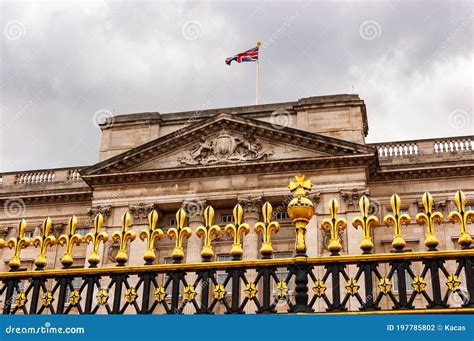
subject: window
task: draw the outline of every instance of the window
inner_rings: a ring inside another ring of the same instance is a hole
[[[34,236],[34,231],[25,231],[24,236],[25,237],[29,238],[33,238]]]
[[[275,274],[278,279],[278,281],[282,281],[286,280],[286,278],[289,272],[287,268],[277,268],[275,272]],[[290,252],[281,252],[279,253],[275,253],[273,257],[274,258],[292,258],[293,254]],[[289,292],[293,290],[293,280],[294,282],[293,278],[289,283],[287,283],[288,288]],[[276,294],[276,284],[274,284],[273,293]]]
[[[281,221],[289,220],[290,219],[288,213],[286,212],[276,212],[276,220]]]
[[[409,274],[408,271],[405,271],[405,275],[406,287],[407,292],[411,292],[413,289],[412,285],[413,281],[413,280]],[[398,282],[398,276],[397,272],[394,272],[394,274],[392,277],[393,286],[393,290],[394,292],[398,292],[399,291]],[[410,269],[412,269],[412,267],[410,264]]]
[[[221,217],[221,222],[224,223],[233,223],[234,221],[233,215],[229,214],[222,214]]]
[[[216,272],[217,277],[217,281],[219,284],[223,284],[227,276],[227,275],[226,271],[222,270]],[[232,260],[232,256],[230,255],[217,255],[217,262],[230,261]],[[225,290],[229,293],[231,293],[231,281],[230,279],[225,287]]]
[[[19,292],[24,292],[24,283],[23,281],[19,281],[18,284],[18,288],[19,290],[15,289],[17,288],[15,287],[14,286],[13,293],[11,301],[11,305],[16,305],[16,299]]]
[[[172,281],[171,281],[166,289],[166,293],[168,297],[171,297],[172,293],[172,288],[173,286]],[[171,257],[165,257],[164,260],[164,264],[172,264],[173,262],[173,258]],[[163,274],[163,279],[162,286],[164,287],[169,277],[167,273]]]
[[[176,227],[177,225],[176,219],[172,218],[170,219],[169,220],[169,227]]]
[[[407,208],[405,209],[400,209],[400,215],[405,214],[409,214],[409,209]]]
[[[71,282],[71,284],[74,290],[80,290],[81,287],[83,283],[83,279],[81,278],[74,278]],[[66,287],[66,292],[65,301],[66,305],[68,305],[70,300],[71,290],[69,286]]]
[[[80,229],[76,229],[75,233],[78,234],[82,235],[80,236],[85,236],[88,232],[89,234],[90,229],[88,228],[78,228]]]

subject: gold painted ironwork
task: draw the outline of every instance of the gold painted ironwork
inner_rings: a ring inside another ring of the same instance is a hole
[[[415,276],[413,279],[412,286],[414,290],[418,293],[420,293],[424,291],[426,287],[426,282],[425,282],[423,277],[419,276]]]
[[[99,212],[94,219],[94,229],[95,229],[94,233],[89,233],[85,236],[85,240],[87,244],[92,243],[92,250],[88,260],[91,266],[95,266],[100,263],[99,247],[101,242],[104,243],[108,240],[108,234],[105,232],[101,232],[103,221],[103,216]]]
[[[128,289],[127,289],[124,295],[126,301],[130,304],[134,302],[138,296],[136,290],[136,288],[132,287]]]
[[[442,213],[438,212],[437,211],[433,212],[433,198],[429,192],[425,192],[422,197],[422,201],[425,213],[418,213],[416,216],[416,222],[421,225],[424,224],[426,225],[426,237],[424,243],[427,247],[431,249],[435,249],[439,244],[435,231],[435,223],[441,223],[444,217],[443,217]]]
[[[128,261],[127,248],[127,242],[131,242],[135,240],[136,234],[134,230],[129,230],[130,220],[130,215],[128,211],[122,215],[121,223],[122,223],[121,231],[117,231],[113,233],[112,238],[114,242],[119,242],[119,249],[116,256],[115,255],[115,259],[119,264],[123,264]]]
[[[184,299],[188,301],[192,301],[194,298],[196,294],[196,292],[194,286],[195,285],[189,285],[185,287],[184,292]]]
[[[77,224],[77,219],[75,215],[74,215],[69,219],[67,228],[68,234],[61,235],[58,239],[60,245],[66,246],[65,251],[62,258],[61,257],[61,262],[63,266],[67,267],[73,264],[73,246],[75,245],[79,246],[82,241],[82,236],[75,233]]]
[[[260,250],[261,255],[265,257],[269,257],[273,254],[273,250],[271,240],[271,232],[277,233],[280,228],[280,224],[276,221],[271,221],[273,209],[272,206],[269,202],[265,202],[262,209],[263,222],[257,222],[254,227],[254,230],[257,234],[261,232],[263,241]]]
[[[210,260],[214,255],[213,249],[211,244],[212,236],[217,237],[221,234],[221,229],[219,225],[213,224],[214,214],[214,210],[212,206],[207,206],[204,212],[204,219],[205,225],[197,227],[196,234],[199,238],[203,238],[203,244],[201,253],[201,257],[206,260]]]
[[[238,258],[242,258],[243,252],[241,241],[241,235],[246,235],[250,232],[250,228],[248,224],[242,223],[243,215],[243,209],[241,205],[237,204],[233,210],[234,223],[230,223],[225,226],[224,230],[227,235],[233,235],[233,244],[230,253],[233,257]]]
[[[457,275],[453,274],[450,274],[447,279],[446,285],[448,286],[449,290],[453,291],[451,292],[456,292],[459,288],[461,283]]]
[[[47,262],[46,257],[46,251],[48,246],[52,246],[56,244],[56,238],[52,235],[50,235],[52,225],[52,221],[48,216],[43,222],[41,226],[41,235],[34,238],[33,241],[34,246],[40,248],[39,254],[34,263],[38,268],[42,268],[46,266]]]
[[[386,295],[391,291],[392,287],[392,285],[390,279],[387,277],[383,277],[379,279],[379,282],[378,287],[383,294]]]
[[[407,245],[405,241],[402,234],[402,226],[410,223],[411,217],[407,214],[401,214],[401,199],[397,194],[393,194],[390,200],[390,205],[392,210],[392,214],[386,215],[383,220],[384,224],[388,227],[392,225],[394,228],[394,235],[392,245],[395,250],[400,251]]]
[[[28,247],[30,243],[30,239],[24,236],[27,225],[26,219],[21,219],[18,225],[18,236],[8,239],[7,245],[10,249],[14,249],[14,253],[11,259],[8,264],[11,269],[18,269],[21,264],[20,254],[22,249]]]
[[[360,246],[360,249],[364,251],[365,253],[369,253],[374,247],[371,235],[371,228],[376,228],[379,224],[379,219],[373,215],[369,215],[369,211],[370,203],[369,199],[364,195],[359,199],[359,207],[361,214],[361,216],[356,217],[352,220],[352,224],[357,230],[360,226],[363,234],[362,239]]]
[[[288,286],[286,282],[287,281],[279,281],[276,286],[276,290],[278,298],[282,298],[286,297],[286,296],[288,292]]]
[[[460,227],[460,235],[458,240],[458,244],[462,246],[463,249],[468,249],[472,242],[472,238],[469,232],[468,227],[468,220],[474,221],[474,211],[471,210],[465,211],[466,198],[465,194],[461,191],[457,191],[455,195],[454,201],[457,207],[457,211],[453,211],[449,213],[448,218],[450,222],[454,224],[454,223],[458,222]]]
[[[97,302],[99,305],[103,305],[107,302],[109,297],[108,292],[108,290],[104,288],[100,288],[96,296]]]
[[[20,308],[24,306],[26,304],[27,300],[25,292],[21,291],[20,293],[19,291],[16,297],[15,302],[16,306]]]
[[[223,300],[226,294],[227,293],[223,284],[217,284],[214,289],[213,292],[213,296],[218,300]]]
[[[295,195],[288,205],[288,214],[296,229],[296,235],[295,248],[298,255],[305,255],[307,249],[306,240],[306,229],[307,225],[314,214],[314,206],[311,200],[307,198],[307,192],[311,190],[313,186],[311,180],[305,180],[305,175],[295,176],[295,181],[291,181],[288,186],[289,190]]]
[[[54,298],[52,292],[48,291],[47,291],[43,293],[41,300],[43,305],[45,306],[49,306],[54,300]]]
[[[147,247],[145,252],[143,258],[146,262],[146,263],[151,264],[156,258],[155,249],[154,245],[156,240],[160,240],[164,234],[162,229],[158,228],[157,225],[158,219],[158,215],[157,211],[153,210],[148,214],[148,228],[141,231],[140,235],[140,239],[143,241],[147,240]]]
[[[256,283],[250,282],[246,284],[244,291],[245,296],[249,299],[253,299],[256,295],[258,292],[258,291],[255,284]]]
[[[159,302],[157,303],[162,303],[165,299],[167,295],[165,288],[160,286],[155,289],[154,296],[155,301]]]
[[[356,295],[358,292],[360,286],[359,285],[357,280],[352,278],[351,278],[347,280],[345,287],[348,293],[352,296]]]
[[[331,253],[336,254],[343,248],[339,239],[339,229],[345,229],[347,225],[346,219],[336,217],[339,210],[339,204],[337,200],[333,198],[329,202],[328,206],[329,208],[330,218],[323,219],[321,223],[321,227],[326,230],[330,231],[331,237],[328,245],[328,249]]]
[[[70,304],[73,306],[77,305],[81,299],[81,298],[80,294],[78,290],[73,290],[70,294],[69,298],[70,300]]]
[[[184,237],[188,238],[192,236],[192,232],[190,228],[184,226],[186,217],[186,212],[182,208],[177,211],[176,216],[176,221],[177,225],[176,227],[172,227],[168,230],[167,234],[170,239],[174,238],[176,239],[175,246],[171,256],[176,261],[180,261],[184,258],[183,243]]]
[[[316,279],[318,280],[315,280],[313,288],[312,287],[314,294],[318,297],[322,297],[325,293],[327,289],[327,288],[323,280],[322,280]]]

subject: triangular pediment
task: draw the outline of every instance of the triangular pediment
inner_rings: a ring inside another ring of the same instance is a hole
[[[205,120],[191,125],[123,153],[83,170],[82,177],[86,180],[109,175],[130,174],[140,172],[175,172],[181,170],[188,169],[229,167],[290,161],[326,159],[374,155],[374,149],[366,146],[292,128],[276,126],[269,123],[230,114],[220,114]]]

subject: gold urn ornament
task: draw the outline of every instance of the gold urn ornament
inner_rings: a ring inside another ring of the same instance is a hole
[[[288,187],[294,195],[294,197],[288,205],[288,214],[296,229],[296,239],[295,244],[296,252],[296,256],[301,256],[305,257],[307,249],[305,237],[306,237],[306,229],[307,225],[314,214],[314,206],[311,200],[307,198],[307,191],[310,191],[313,185],[310,179],[306,180],[304,175],[295,176],[295,181],[291,181]]]

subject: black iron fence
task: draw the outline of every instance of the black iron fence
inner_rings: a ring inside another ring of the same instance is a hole
[[[322,220],[321,227],[331,233],[328,248],[332,255],[324,257],[307,257],[306,226],[314,214],[313,204],[306,196],[313,184],[300,175],[289,186],[295,197],[288,205],[288,213],[295,227],[295,257],[274,259],[271,238],[280,228],[279,223],[273,220],[272,207],[267,201],[262,208],[263,219],[252,228],[262,236],[260,251],[262,258],[257,260],[242,260],[241,237],[250,232],[250,226],[244,223],[242,206],[238,205],[233,210],[234,221],[226,225],[223,230],[234,238],[231,251],[232,261],[213,262],[214,255],[212,244],[213,238],[221,233],[221,227],[213,223],[214,211],[211,205],[204,210],[204,225],[197,228],[196,234],[203,239],[202,263],[182,263],[186,253],[182,242],[192,234],[191,228],[185,226],[186,214],[183,209],[178,210],[176,217],[177,226],[167,229],[168,236],[175,239],[175,247],[172,253],[174,264],[156,264],[155,245],[165,234],[157,225],[158,217],[157,211],[151,211],[148,217],[149,226],[138,235],[145,244],[144,265],[136,266],[126,265],[128,258],[127,246],[136,239],[136,232],[129,230],[130,216],[127,211],[123,216],[121,230],[111,236],[119,245],[115,267],[100,267],[100,244],[108,240],[108,233],[101,231],[103,218],[99,213],[94,220],[95,231],[85,236],[84,241],[93,244],[88,258],[89,268],[70,268],[74,262],[72,250],[84,238],[75,232],[77,220],[74,216],[69,220],[68,233],[60,236],[58,240],[65,248],[61,261],[63,269],[46,269],[46,249],[57,241],[50,233],[52,222],[48,217],[43,223],[40,236],[33,238],[33,244],[40,249],[33,271],[19,271],[21,263],[21,251],[31,243],[25,236],[26,220],[20,220],[17,236],[6,243],[14,253],[9,263],[10,271],[0,273],[2,284],[0,288],[4,314],[183,314],[303,313],[326,312],[342,313],[346,312],[437,313],[474,313],[474,250],[470,248],[472,239],[467,226],[474,218],[474,212],[465,209],[466,198],[462,192],[457,192],[454,199],[457,209],[449,214],[448,219],[460,228],[459,244],[462,249],[447,251],[438,249],[435,227],[443,218],[442,213],[433,211],[433,200],[429,192],[423,195],[424,212],[416,214],[416,222],[426,227],[425,252],[406,252],[402,229],[412,218],[400,212],[400,199],[395,193],[390,202],[392,212],[383,218],[384,225],[393,227],[393,252],[385,254],[373,254],[372,228],[379,224],[378,218],[369,214],[369,199],[363,196],[359,203],[361,214],[352,221],[353,227],[362,229],[361,255],[342,255],[338,230],[346,228],[347,220],[338,217],[339,203],[333,199],[329,202],[330,218]]]

